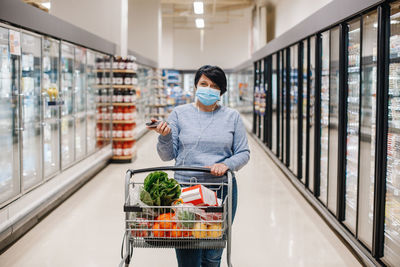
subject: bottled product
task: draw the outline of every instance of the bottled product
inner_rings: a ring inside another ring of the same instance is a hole
[[[123,79],[123,74],[121,73],[116,72],[113,76],[115,79],[112,80],[114,80],[114,84],[119,85],[123,85],[124,80]]]
[[[121,124],[117,124],[115,128],[116,128],[116,137],[119,138],[123,138],[123,126]]]
[[[101,83],[101,81],[103,73],[101,72],[97,72],[96,79],[96,84],[100,85]]]
[[[131,150],[130,143],[129,141],[127,142],[123,142],[122,149],[124,157],[125,156],[127,156],[131,155]]]
[[[103,137],[108,139],[109,138],[111,137],[110,125],[108,124],[104,124],[103,127]]]
[[[117,102],[118,90],[119,89],[114,89],[113,91],[112,102],[115,103]]]
[[[121,142],[114,142],[113,145],[114,155],[119,156],[123,155],[122,154],[122,147]]]
[[[129,103],[132,102],[131,94],[131,90],[126,90],[125,93],[124,97],[124,101],[125,103]]]
[[[126,59],[121,58],[121,60],[117,63],[119,63],[118,66],[119,69],[124,70],[126,67]]]
[[[124,107],[123,110],[123,120],[132,120],[132,116],[131,113],[132,115],[130,108],[128,107]]]
[[[117,136],[117,124],[113,124],[112,131],[112,138],[116,138]]]
[[[117,94],[117,99],[116,97],[117,101],[115,102],[119,103],[123,102],[123,97],[122,90],[121,89],[117,89],[118,93]]]
[[[112,118],[114,120],[118,120],[118,109],[116,108],[113,109]]]
[[[121,58],[120,56],[116,56],[115,58],[114,56],[113,63],[113,69],[118,69],[119,63],[119,62]]]
[[[102,58],[97,58],[96,61],[96,68],[102,70],[100,69],[104,69],[104,62]]]
[[[123,120],[123,109],[120,107],[118,107],[116,108],[117,112],[117,120]]]

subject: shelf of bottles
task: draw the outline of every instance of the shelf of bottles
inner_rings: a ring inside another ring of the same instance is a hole
[[[400,23],[400,4],[399,2],[391,4],[391,20],[390,49],[389,80],[389,84],[388,119],[387,152],[386,202],[385,239],[385,257],[388,261],[397,266],[400,264],[400,234]]]
[[[153,118],[160,120],[166,120],[168,113],[167,92],[166,87],[164,83],[165,78],[163,78],[161,69],[153,68],[150,72],[149,78],[148,76],[150,93],[147,101],[146,114],[148,119]]]
[[[135,57],[129,56],[125,58],[118,56],[113,58],[112,69],[113,74],[112,83],[113,92],[112,99],[112,108],[113,106],[112,119],[113,161],[115,162],[126,163],[131,162],[136,156],[135,136],[136,122],[136,107],[138,79],[137,74],[137,65],[135,62]]]

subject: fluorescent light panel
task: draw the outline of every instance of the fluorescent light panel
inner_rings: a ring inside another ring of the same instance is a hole
[[[51,7],[51,3],[49,2],[45,2],[40,4],[48,9],[52,8]]]
[[[194,21],[196,22],[196,27],[199,28],[204,28],[204,19],[200,18],[198,18]]]
[[[203,2],[197,1],[195,2],[193,2],[194,9],[194,13],[197,14],[203,14],[204,12],[204,7]]]

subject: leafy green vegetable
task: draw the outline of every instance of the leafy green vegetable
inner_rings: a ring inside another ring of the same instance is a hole
[[[151,173],[145,178],[144,185],[144,190],[141,192],[140,197],[141,201],[148,205],[153,206],[170,206],[174,201],[178,199],[181,193],[181,188],[179,184],[176,180],[172,178],[168,178],[167,173],[160,171],[155,172]]]

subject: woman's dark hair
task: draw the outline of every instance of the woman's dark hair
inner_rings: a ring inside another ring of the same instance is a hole
[[[225,73],[224,72],[221,68],[217,66],[205,65],[198,69],[195,75],[195,77],[194,84],[196,88],[201,76],[204,75],[216,84],[219,88],[221,92],[220,95],[223,95],[226,91],[227,82]]]

